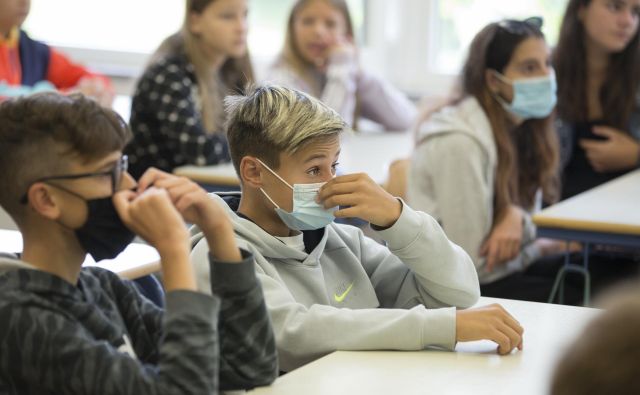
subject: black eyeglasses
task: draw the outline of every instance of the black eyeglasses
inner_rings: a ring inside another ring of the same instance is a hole
[[[120,184],[122,178],[122,174],[128,170],[128,155],[123,155],[112,169],[106,171],[66,175],[43,177],[33,182],[43,182],[55,180],[70,180],[90,177],[107,176],[111,177],[112,196],[116,192]],[[21,198],[20,203],[25,204],[28,202],[28,197],[26,192]]]
[[[520,20],[508,19],[498,22],[498,26],[510,33],[515,34],[523,34],[527,32],[532,28],[539,30],[543,25],[543,18],[539,16],[535,16]]]

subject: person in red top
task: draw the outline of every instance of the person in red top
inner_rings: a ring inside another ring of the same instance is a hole
[[[32,39],[20,27],[28,15],[30,8],[30,0],[0,0],[0,101],[4,98],[28,94],[44,90],[58,90],[64,93],[71,92],[79,92],[94,98],[102,105],[108,106],[112,104],[114,95],[111,85],[108,79],[74,63],[63,54],[43,43]]]

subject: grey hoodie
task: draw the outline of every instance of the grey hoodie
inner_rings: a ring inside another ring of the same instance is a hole
[[[475,269],[469,257],[461,248],[449,241],[437,222],[427,214],[415,211],[403,203],[402,214],[393,226],[377,233],[386,241],[388,248],[367,237],[356,227],[333,223],[319,231],[320,241],[309,253],[289,247],[249,220],[240,217],[227,206],[240,246],[252,252],[256,259],[256,268],[274,328],[281,370],[289,371],[335,350],[420,350],[432,345],[452,349],[455,344],[455,308],[441,308],[452,306],[465,308],[474,304],[479,298],[479,285]],[[208,291],[207,243],[202,239],[193,250],[193,261],[197,267],[200,290]]]
[[[521,254],[509,262],[498,266],[490,273],[485,268],[485,259],[479,255],[481,245],[492,229],[495,174],[497,166],[497,152],[492,130],[485,112],[474,97],[468,97],[455,106],[446,107],[434,114],[420,127],[410,169],[407,199],[412,206],[433,215],[440,223],[449,237],[467,251],[475,263],[481,284],[489,283],[523,269],[540,256],[539,249],[532,243],[535,237],[535,227],[529,214],[525,214]],[[534,210],[539,209],[542,200],[538,192]]]

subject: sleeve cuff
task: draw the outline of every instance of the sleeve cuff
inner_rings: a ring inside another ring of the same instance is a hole
[[[181,316],[187,315],[201,317],[207,322],[215,322],[220,306],[220,300],[217,296],[207,295],[199,292],[183,290],[169,291],[165,297],[166,311],[165,316],[165,320],[171,320]]]
[[[393,250],[401,249],[411,243],[423,228],[422,221],[420,214],[407,205],[402,199],[398,198],[402,205],[402,210],[400,216],[392,226],[388,228],[381,228],[371,224],[372,229],[376,230],[382,238],[382,239],[386,241],[390,249]]]
[[[454,350],[456,343],[456,307],[443,308],[427,310],[427,317],[423,329],[422,339],[424,347],[441,347],[448,350]]]
[[[254,258],[252,254],[246,250],[240,249],[242,257],[242,262],[226,262],[215,260],[209,253],[210,275],[211,287],[212,293],[223,297],[228,296],[245,293],[249,291],[257,286],[257,279],[255,273],[254,262]]]

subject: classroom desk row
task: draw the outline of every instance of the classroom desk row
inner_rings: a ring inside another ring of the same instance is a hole
[[[413,145],[413,136],[411,132],[354,132],[352,133],[344,133],[341,139],[341,153],[339,159],[338,173],[344,174],[362,172],[367,173],[375,182],[382,183],[386,180],[388,168],[393,160],[408,157],[411,153]],[[204,184],[232,187],[239,186],[239,181],[232,164],[228,163],[219,165],[207,166],[183,166],[175,169],[174,174],[187,177],[199,183]]]
[[[148,245],[137,243],[131,243],[125,250],[114,259],[95,262],[91,256],[87,255],[83,265],[88,266],[98,266],[113,271],[123,278],[130,279],[135,279],[156,272],[160,270],[160,258],[156,249]],[[0,252],[15,253],[22,252],[23,244],[22,234],[18,231],[12,230],[0,230]]]
[[[477,307],[497,302],[507,309],[521,324],[525,330],[523,343],[524,349],[507,356],[497,356],[495,343],[484,341],[458,343],[455,352],[431,350],[409,352],[383,351],[335,352],[278,378],[272,386],[259,388],[249,392],[248,395],[306,395],[401,394],[405,395],[422,394],[501,394],[537,395],[548,393],[548,388],[558,359],[589,321],[600,312],[595,309],[481,297]]]
[[[562,296],[562,283],[566,274],[571,271],[581,273],[584,277],[585,282],[584,291],[584,304],[589,305],[590,293],[589,257],[592,245],[597,244],[628,247],[640,251],[640,170],[636,170],[592,189],[556,204],[542,211],[532,218],[537,227],[537,236],[579,242],[583,244],[583,252],[580,264],[569,263],[569,253],[567,253],[565,266],[560,270],[550,296],[549,300],[553,301],[559,291]]]

